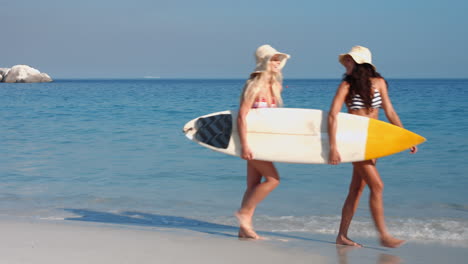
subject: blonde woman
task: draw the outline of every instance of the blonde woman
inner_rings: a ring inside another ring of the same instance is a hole
[[[250,149],[246,134],[247,129],[246,116],[252,108],[278,107],[282,105],[282,100],[281,96],[282,88],[282,76],[281,71],[287,61],[290,57],[288,54],[280,53],[269,45],[263,45],[258,48],[255,54],[256,58],[256,68],[249,78],[246,82],[240,100],[240,107],[237,119],[237,122],[242,151],[241,157],[247,161],[247,187],[242,200],[241,207],[235,214],[239,222],[240,226],[238,236],[242,238],[260,239],[259,235],[253,229],[252,219],[257,205],[274,189],[278,186],[280,179],[279,175],[273,163],[266,161],[255,160],[255,150]]]
[[[392,124],[403,127],[399,117],[393,107],[388,92],[386,80],[377,72],[375,67],[371,61],[371,51],[365,47],[359,46],[354,46],[349,53],[339,55],[339,60],[345,68],[346,72],[342,81],[338,88],[330,109],[328,118],[329,138],[330,149],[329,158],[329,163],[335,165],[341,162],[340,154],[336,142],[336,138],[337,122],[336,117],[345,103],[348,109],[348,113],[371,118],[378,119],[379,108],[383,109],[387,118]],[[353,173],[348,195],[342,209],[342,218],[336,242],[338,244],[362,247],[361,245],[348,238],[348,229],[359,202],[360,197],[366,184],[370,190],[370,195],[369,204],[375,225],[380,237],[380,242],[383,246],[393,248],[401,246],[405,241],[393,237],[389,234],[386,228],[384,216],[383,197],[383,182],[376,167],[376,159],[353,163]],[[411,147],[411,153],[417,153],[417,147]]]

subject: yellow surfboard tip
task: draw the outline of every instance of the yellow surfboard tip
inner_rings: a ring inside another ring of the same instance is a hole
[[[427,139],[415,133],[400,127],[393,125],[389,123],[374,119],[369,119],[368,133],[366,145],[365,158],[367,160],[390,155],[403,151],[426,141]]]

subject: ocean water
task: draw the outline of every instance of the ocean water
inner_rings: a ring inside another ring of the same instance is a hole
[[[181,80],[143,79],[139,80],[59,80],[52,83],[28,84],[0,84],[0,214],[4,216],[47,219],[77,220],[163,227],[202,228],[209,231],[219,228],[235,229],[236,222],[231,213],[238,209],[245,186],[245,161],[208,150],[186,139],[181,130],[187,121],[204,114],[230,109],[236,109],[244,80]],[[391,80],[389,89],[393,104],[406,128],[428,138],[415,155],[404,152],[380,159],[377,166],[385,185],[384,198],[386,219],[391,233],[398,237],[415,241],[462,245],[468,247],[468,145],[467,132],[468,80]],[[258,206],[254,224],[259,231],[287,234],[337,234],[341,210],[351,176],[351,164],[342,164],[338,166],[293,164],[276,164],[281,176],[281,185]],[[285,107],[328,109],[339,80],[286,80],[283,96]],[[376,237],[369,211],[366,190],[350,230],[350,237]],[[386,120],[382,112],[381,119]]]

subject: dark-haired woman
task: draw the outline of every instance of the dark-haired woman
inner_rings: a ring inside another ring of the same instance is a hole
[[[349,53],[339,55],[339,60],[347,70],[341,83],[338,88],[330,109],[328,118],[329,138],[330,149],[329,158],[329,163],[335,165],[341,162],[339,151],[336,141],[337,121],[337,115],[345,102],[348,109],[348,113],[367,117],[371,118],[378,119],[379,108],[383,109],[389,122],[398,126],[403,127],[401,122],[391,103],[387,89],[387,83],[383,77],[377,72],[371,61],[371,52],[367,48],[360,46],[354,46]],[[383,204],[383,183],[377,170],[376,165],[376,160],[368,160],[353,163],[353,173],[348,195],[342,209],[342,217],[336,243],[344,245],[356,246],[360,247],[363,246],[349,239],[347,233],[354,214],[358,206],[359,200],[363,190],[366,185],[370,188],[370,192],[369,205],[374,222],[380,238],[381,245],[393,248],[401,246],[405,241],[392,237],[388,232],[385,224]],[[417,153],[417,147],[413,146],[410,150],[411,153]]]

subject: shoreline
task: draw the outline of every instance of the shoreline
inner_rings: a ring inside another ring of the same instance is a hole
[[[0,222],[0,231],[2,235],[0,241],[1,259],[6,263],[87,263],[91,264],[120,263],[267,263],[337,263],[341,264],[356,263],[377,263],[381,264],[412,263],[464,263],[468,254],[468,248],[416,243],[409,241],[399,249],[389,249],[380,247],[374,239],[359,240],[366,246],[361,248],[334,245],[334,236],[310,234],[288,235],[266,233],[267,239],[258,241],[238,239],[236,233],[231,229],[212,228],[201,231],[170,227],[135,226],[131,225],[61,220],[46,220],[2,218]]]

